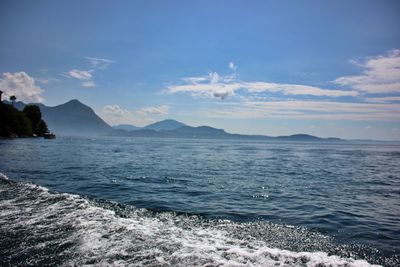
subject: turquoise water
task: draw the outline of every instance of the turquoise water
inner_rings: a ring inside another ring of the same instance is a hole
[[[133,138],[97,138],[61,137],[54,140],[30,139],[0,140],[0,172],[5,175],[0,180],[0,234],[5,237],[0,242],[0,265],[16,265],[29,262],[44,265],[120,264],[155,265],[201,265],[214,266],[227,265],[262,266],[269,265],[340,266],[378,264],[395,267],[400,262],[400,144],[382,144],[271,142],[220,140]]]

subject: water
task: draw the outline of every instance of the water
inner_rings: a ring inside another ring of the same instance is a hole
[[[400,144],[304,143],[293,142],[287,143],[227,140],[158,139],[148,138],[73,138],[61,137],[55,140],[31,139],[0,140],[0,172],[4,174],[0,181],[0,265],[113,265],[184,266],[193,265],[216,266],[368,266],[372,264],[395,266],[400,265]]]

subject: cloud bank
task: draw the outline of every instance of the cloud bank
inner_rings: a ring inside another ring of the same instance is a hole
[[[164,115],[168,114],[169,108],[169,107],[165,105],[160,105],[162,106],[155,106],[143,108],[136,111],[136,113],[144,116],[157,115]]]
[[[396,49],[391,51],[387,54],[374,57],[361,61],[354,61],[352,62],[362,69],[362,73],[358,75],[340,77],[334,80],[335,83],[344,86],[363,92],[375,94],[378,93],[400,93],[400,50]]]
[[[12,94],[16,96],[18,100],[28,103],[36,103],[45,101],[42,95],[44,90],[37,85],[34,78],[29,76],[26,72],[21,71],[21,72],[10,73],[10,72],[3,73],[3,79],[0,79],[0,90],[3,91],[4,98],[9,98]]]
[[[217,98],[226,101],[212,102],[217,107],[200,110],[201,115],[223,118],[278,118],[301,119],[338,120],[365,120],[388,121],[400,121],[400,50],[392,50],[385,54],[351,62],[361,69],[359,75],[343,76],[335,79],[333,83],[337,88],[331,89],[303,84],[294,84],[259,81],[243,81],[238,79],[237,66],[231,61],[228,66],[234,74],[224,76],[212,71],[208,75],[182,78],[178,84],[170,85],[162,91],[169,94],[181,93],[200,98]],[[332,86],[332,81],[325,83]]]
[[[132,124],[136,126],[143,126],[148,124],[154,122],[161,117],[167,115],[169,111],[169,106],[165,105],[144,107],[140,109],[130,111],[130,110],[123,108],[118,105],[106,105],[100,113],[105,120],[112,125],[123,124],[127,123]]]
[[[202,111],[207,117],[224,118],[275,118],[298,119],[338,120],[363,120],[396,121],[400,121],[400,105],[396,104],[370,103],[357,103],[339,102],[317,101],[293,100],[289,101],[273,101],[269,102],[259,101],[246,101],[240,105],[229,106],[225,105],[210,110]]]
[[[210,72],[207,76],[191,77],[182,78],[181,84],[169,86],[163,91],[167,93],[188,93],[194,96],[215,97],[223,100],[241,90],[245,92],[256,94],[266,92],[279,92],[285,95],[298,95],[321,96],[333,97],[350,96],[356,96],[360,93],[354,90],[339,90],[327,89],[313,86],[297,84],[276,83],[259,81],[251,82],[238,80],[236,73],[237,67],[232,61],[229,66],[229,68],[235,71],[232,75],[224,76],[219,75],[217,72]]]

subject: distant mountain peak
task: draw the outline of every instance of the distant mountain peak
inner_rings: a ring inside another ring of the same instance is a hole
[[[158,122],[174,122],[181,123],[173,119],[165,119]]]
[[[92,108],[84,104],[77,99],[73,99],[63,104],[51,107],[45,105],[40,103],[33,105],[38,105],[42,113],[43,118],[48,125],[49,129],[57,134],[87,135],[102,135],[112,131],[112,128],[95,113]],[[20,101],[15,103],[15,107],[21,110],[27,105]]]
[[[160,121],[146,126],[145,129],[150,129],[158,131],[163,130],[173,130],[177,129],[181,127],[187,126],[187,125],[178,121],[171,119],[167,119]]]
[[[72,99],[72,100],[65,102],[67,103],[61,104],[64,105],[82,105],[87,106],[81,102],[77,99]]]
[[[120,125],[116,125],[112,126],[113,128],[118,130],[133,131],[141,129],[141,127],[138,127],[134,125],[128,124],[118,124]]]
[[[316,141],[323,140],[323,138],[322,138],[307,134],[292,134],[294,135],[286,136],[280,136],[276,137],[276,139],[283,140],[303,141]]]

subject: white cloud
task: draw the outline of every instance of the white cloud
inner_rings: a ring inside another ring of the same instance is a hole
[[[132,115],[131,114],[131,112],[125,109],[123,109],[118,105],[107,105],[103,108],[103,112],[107,114],[118,116]]]
[[[218,83],[220,79],[220,77],[218,73],[216,72],[210,72],[209,75],[209,80],[212,85],[214,84],[218,84]]]
[[[137,122],[134,117],[132,112],[126,109],[122,108],[118,105],[107,105],[103,107],[103,108],[99,113],[100,115],[104,120],[112,125],[123,124],[134,124]]]
[[[356,90],[368,93],[383,93],[400,92],[400,50],[392,50],[386,55],[382,55],[370,58],[360,62],[354,61],[353,62],[362,68],[362,73],[359,75],[338,77],[334,82],[343,86],[347,86]]]
[[[32,102],[42,102],[45,100],[42,96],[44,90],[35,84],[35,79],[24,72],[22,70],[21,72],[9,73],[3,73],[3,79],[0,79],[0,90],[3,91],[4,97],[6,98],[12,95],[16,96],[18,100],[29,103]]]
[[[291,84],[268,83],[264,82],[246,82],[248,83],[243,83],[243,87],[247,89],[250,92],[264,92],[268,91],[273,92],[281,92],[286,95],[302,95],[323,96],[333,97],[348,96],[356,96],[359,94],[355,91],[335,90],[325,89],[317,87],[305,85]]]
[[[230,66],[228,67],[234,71],[238,70],[237,69],[237,65],[236,65],[232,62],[230,62],[228,66]]]
[[[105,70],[111,64],[116,62],[108,59],[100,58],[89,57],[85,57],[85,59],[87,59],[91,65],[93,69],[87,70],[83,70],[73,69],[62,75],[66,77],[77,79],[81,81],[81,86],[84,87],[95,87],[96,83],[93,81],[94,75],[97,70]]]
[[[77,79],[82,80],[91,80],[92,78],[92,70],[82,70],[72,69],[65,75],[68,77]]]
[[[185,84],[168,86],[165,92],[170,93],[176,93],[180,92],[189,93],[194,96],[199,96],[216,97],[224,100],[226,97],[234,95],[237,90],[244,90],[251,93],[272,92],[281,92],[286,95],[301,95],[324,96],[332,97],[349,96],[357,96],[358,92],[354,91],[325,89],[317,87],[297,84],[286,84],[263,82],[245,82],[232,79],[232,76],[221,77],[218,73],[212,72],[206,77],[191,77],[182,79]]]
[[[233,74],[225,76],[221,76],[216,72],[211,72],[206,76],[192,77],[188,77],[181,79],[182,83],[180,84],[168,86],[163,92],[170,93],[188,93],[196,97],[214,97],[222,99],[235,95],[235,92],[241,90],[246,91],[249,93],[258,94],[264,92],[280,92],[286,95],[299,95],[322,96],[331,97],[352,96],[356,96],[360,93],[354,90],[335,90],[306,85],[264,82],[259,81],[249,82],[238,80],[236,72],[237,66],[231,61],[228,66],[233,72]]]
[[[81,86],[86,87],[95,87],[96,85],[94,81],[92,80],[94,71],[92,70],[83,70],[73,69],[64,74],[65,77],[77,79],[81,81]]]
[[[366,98],[366,99],[368,102],[381,103],[399,102],[400,102],[400,96],[389,96],[387,97],[376,97]]]
[[[94,68],[102,70],[107,69],[110,64],[115,63],[115,61],[107,59],[101,58],[89,57],[85,57],[89,62],[92,66]]]
[[[169,106],[164,105],[156,106],[152,106],[146,107],[139,109],[130,111],[130,110],[123,108],[118,105],[106,105],[101,111],[100,113],[104,120],[112,125],[123,124],[132,124],[138,126],[143,126],[156,121],[162,116],[167,115],[169,110]]]
[[[373,120],[400,121],[400,105],[396,104],[368,103],[358,103],[338,102],[293,100],[291,101],[274,101],[270,102],[260,101],[247,101],[235,106],[225,105],[216,109],[204,111],[203,114],[209,117],[230,118],[277,118],[300,119],[345,120]]]
[[[212,109],[200,110],[201,114],[209,117],[228,118],[274,118],[332,120],[369,120],[400,121],[400,96],[394,93],[400,93],[400,50],[394,50],[384,56],[377,56],[357,63],[363,70],[360,75],[339,77],[334,83],[348,87],[341,89],[329,89],[317,86],[298,84],[277,83],[260,81],[242,81],[237,78],[236,73],[237,66],[232,62],[227,66],[234,71],[233,75],[223,76],[213,71],[206,76],[190,77],[182,79],[180,84],[171,85],[163,91],[167,93],[186,93],[196,97],[213,97],[224,99],[231,95],[236,97],[230,102],[213,102],[220,107]],[[277,98],[264,93],[280,93],[286,96]],[[370,96],[371,93],[380,93],[380,96]],[[343,101],[338,97],[350,97]]]
[[[284,94],[293,96],[300,95],[335,97],[349,96],[354,97],[367,94],[388,93],[400,93],[400,50],[396,49],[391,51],[385,55],[381,55],[374,57],[370,57],[364,60],[352,62],[357,65],[362,69],[360,75],[346,76],[340,77],[334,80],[334,83],[346,87],[345,89],[328,89],[310,85],[278,83],[258,81],[239,81],[236,74],[237,66],[232,61],[227,65],[234,73],[228,76],[221,76],[215,72],[211,72],[208,76],[192,77],[182,79],[182,83],[169,86],[163,91],[169,93],[188,93],[193,96],[214,97],[224,99],[229,96],[235,95],[237,91],[242,90],[249,93],[256,94],[264,92],[280,92]]]
[[[49,77],[43,78],[39,78],[35,77],[35,79],[34,77],[35,81],[43,84],[48,84],[52,82],[59,82],[60,80],[53,78]]]
[[[162,105],[160,106],[146,107],[135,111],[136,113],[144,116],[155,115],[164,115],[168,114],[169,108],[169,107],[165,105]]]
[[[95,87],[96,85],[94,81],[90,80],[86,81],[84,81],[80,84],[84,87]]]
[[[197,83],[204,82],[208,81],[208,77],[185,77],[187,78],[182,78],[182,82],[183,81],[187,83]]]

